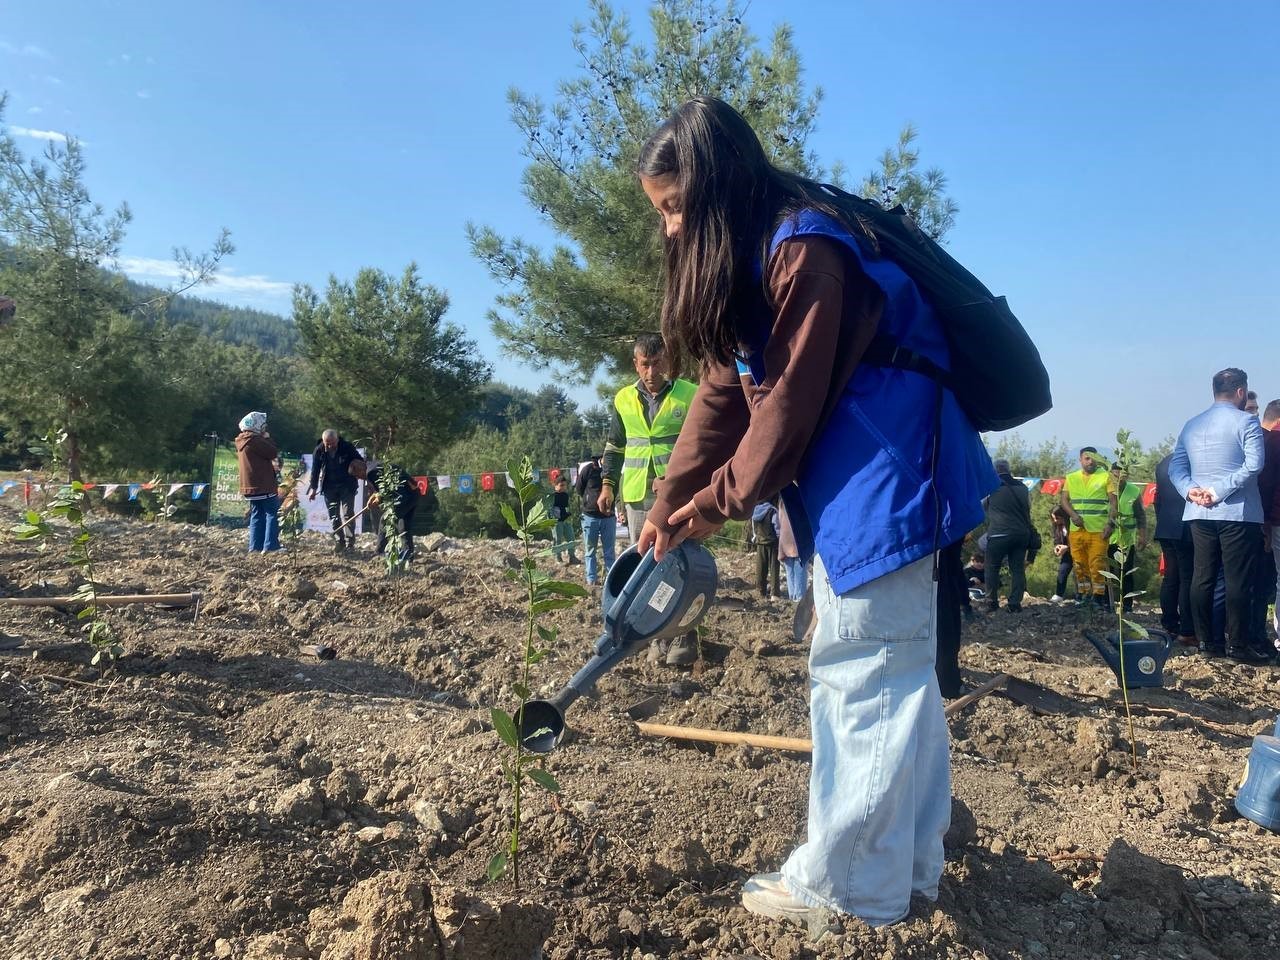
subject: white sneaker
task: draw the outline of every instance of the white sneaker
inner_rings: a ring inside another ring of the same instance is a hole
[[[751,913],[775,919],[789,920],[805,926],[820,912],[800,901],[790,894],[783,882],[780,872],[753,875],[744,884],[741,900],[743,907]]]
[[[1059,603],[1063,602],[1065,598],[1060,595],[1055,594],[1050,598],[1050,602],[1055,603]]]

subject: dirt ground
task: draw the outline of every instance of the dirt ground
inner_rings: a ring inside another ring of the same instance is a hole
[[[971,685],[1004,671],[1070,697],[1070,712],[1047,715],[993,694],[951,719],[955,802],[939,902],[917,901],[905,922],[878,930],[846,917],[810,931],[747,915],[737,901],[744,878],[776,867],[804,833],[808,767],[805,755],[642,737],[624,710],[644,701],[655,722],[807,737],[805,650],[791,640],[791,604],[753,596],[750,557],[720,554],[720,600],[708,616],[703,663],[685,671],[632,659],[570,711],[571,738],[546,762],[564,792],[526,795],[523,890],[482,882],[485,864],[504,838],[509,814],[488,707],[512,704],[523,612],[517,593],[501,574],[514,560],[515,542],[444,542],[423,553],[413,574],[389,580],[363,542],[356,557],[334,557],[323,537],[308,535],[285,556],[245,555],[242,531],[104,519],[97,527],[107,592],[202,591],[199,612],[136,606],[110,612],[128,654],[103,676],[90,666],[73,615],[48,609],[0,612],[0,630],[22,638],[25,648],[0,654],[0,955],[6,958],[487,958],[590,958],[1154,958],[1265,958],[1280,954],[1279,838],[1236,814],[1231,802],[1254,735],[1275,724],[1280,672],[1179,654],[1166,667],[1166,688],[1134,696],[1139,772],[1131,773],[1128,733],[1113,676],[1080,635],[1093,614],[1030,600],[1021,614],[981,614],[967,626],[962,662]],[[55,551],[41,552],[0,538],[0,596],[68,594],[76,582]],[[554,613],[562,640],[536,674],[549,694],[586,660],[598,630],[598,605]],[[331,662],[299,652],[305,642],[335,646]],[[1149,606],[1136,619],[1155,625]]]

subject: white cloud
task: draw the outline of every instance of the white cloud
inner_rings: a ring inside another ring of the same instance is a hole
[[[43,112],[43,108],[36,106],[30,106],[26,112],[30,115],[37,115]]]
[[[127,53],[121,54],[121,58],[123,62],[127,63],[131,61],[132,59],[131,55]]]
[[[259,274],[241,275],[230,269],[223,267],[210,283],[193,289],[189,293],[193,296],[224,300],[243,305],[256,306],[268,309],[278,309],[287,305],[294,285],[289,282],[274,280]],[[171,260],[143,257],[122,257],[118,262],[119,269],[132,278],[144,282],[166,285],[182,278],[182,271],[178,264]]]
[[[68,138],[66,134],[55,131],[33,129],[15,125],[8,128],[12,133],[18,136],[28,137],[36,139],[51,141],[66,142]]]
[[[61,85],[63,82],[61,78],[54,75],[45,75],[43,78],[45,82],[54,85]]]
[[[141,99],[150,99],[152,95],[149,90],[144,89],[136,91],[136,96]]]
[[[46,60],[53,60],[52,55],[40,46],[30,43],[19,45],[6,41],[0,40],[0,52],[11,55],[28,56]]]

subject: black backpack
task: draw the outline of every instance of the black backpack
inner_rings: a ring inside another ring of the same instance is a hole
[[[897,345],[888,335],[877,334],[862,361],[926,374],[950,389],[978,431],[1007,430],[1033,419],[1052,408],[1049,378],[1037,349],[1002,297],[996,297],[937,243],[924,234],[901,205],[889,209],[828,185],[823,186],[833,205],[862,227],[863,236],[875,253],[894,262],[915,282],[921,293],[939,315],[951,354],[951,371],[945,371],[920,354]]]

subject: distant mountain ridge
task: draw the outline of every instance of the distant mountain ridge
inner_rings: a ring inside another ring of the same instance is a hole
[[[255,345],[268,352],[283,356],[295,354],[299,340],[296,328],[291,319],[266,311],[230,305],[214,300],[183,294],[173,299],[168,308],[168,318],[172,323],[193,325],[208,335],[231,343]],[[143,302],[165,295],[164,289],[125,278],[125,286],[130,298],[136,302]]]

